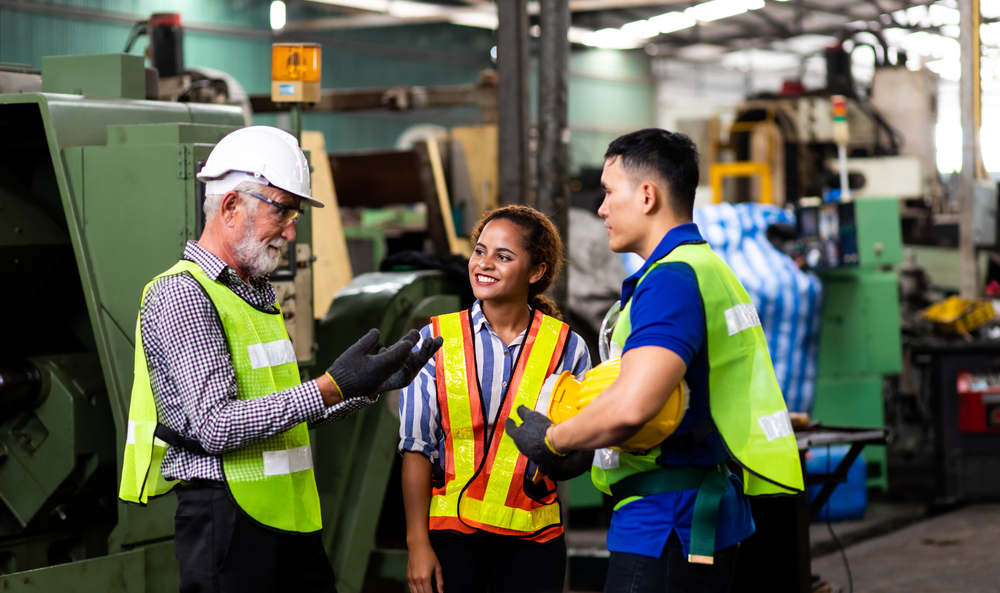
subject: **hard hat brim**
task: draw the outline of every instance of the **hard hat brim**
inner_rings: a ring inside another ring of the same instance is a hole
[[[324,208],[325,204],[314,198],[288,189],[272,182],[263,175],[257,175],[243,171],[228,171],[217,177],[210,177],[204,171],[196,177],[206,184],[206,195],[225,193],[234,189],[242,182],[247,181],[265,186],[275,187],[298,197],[316,208]],[[213,188],[209,184],[214,185],[222,181],[222,186]]]

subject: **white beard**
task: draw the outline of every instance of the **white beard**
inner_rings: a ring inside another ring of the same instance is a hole
[[[244,235],[235,248],[236,255],[239,259],[241,265],[251,277],[259,277],[270,273],[276,268],[280,260],[280,251],[271,252],[270,247],[274,247],[279,250],[285,245],[286,239],[279,237],[267,243],[263,243],[255,236],[252,218],[248,217],[245,226]]]

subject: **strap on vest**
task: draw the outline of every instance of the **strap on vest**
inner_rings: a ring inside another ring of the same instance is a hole
[[[205,451],[197,440],[181,436],[179,433],[158,422],[154,432],[154,437],[158,438],[171,446],[179,448],[188,452],[203,456],[212,456],[206,451]]]
[[[680,451],[686,451],[701,443],[718,430],[714,421],[711,416],[700,422],[687,432],[682,434],[674,434],[670,436],[661,443],[661,450]]]
[[[715,539],[719,507],[722,497],[728,488],[730,472],[725,463],[716,467],[708,468],[685,467],[673,468],[662,468],[632,475],[610,486],[615,506],[629,498],[698,488],[693,514],[688,561],[692,563],[705,564],[714,564]]]

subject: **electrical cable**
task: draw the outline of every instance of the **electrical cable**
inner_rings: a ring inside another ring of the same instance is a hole
[[[845,548],[842,542],[833,529],[832,524],[829,519],[829,514],[828,512],[827,527],[829,532],[839,547],[839,548],[847,575],[849,588],[849,593],[853,593],[853,580]]]
[[[827,528],[831,536],[839,548],[843,561],[848,580],[849,593],[853,593],[853,580],[847,556],[845,547],[839,537],[834,531],[830,517],[830,500],[828,499],[825,505],[826,509],[826,522]],[[831,445],[827,444],[827,450],[826,463],[827,467],[826,470],[828,475],[830,474],[831,452]]]

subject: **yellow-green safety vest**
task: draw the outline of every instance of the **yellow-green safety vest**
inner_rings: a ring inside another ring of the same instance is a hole
[[[756,310],[747,292],[725,262],[705,242],[680,245],[648,268],[639,283],[657,266],[670,262],[686,263],[694,271],[705,313],[709,383],[708,397],[711,417],[730,455],[743,469],[744,493],[748,496],[801,493],[804,487],[800,459],[787,408],[774,373],[767,345]],[[596,487],[609,495],[616,483],[641,473],[665,470],[657,461],[662,451],[659,445],[644,454],[616,452],[615,467],[602,468],[596,460],[591,475]],[[621,352],[631,331],[631,299],[624,307],[612,334],[611,340]],[[714,542],[714,514],[711,518],[711,534],[704,534],[709,541],[697,546],[692,535],[693,555],[710,564]],[[687,489],[702,479],[687,472],[676,472],[667,476],[669,482],[676,485],[672,490]],[[724,479],[728,472],[724,465],[710,473],[716,487],[716,504],[726,486]],[[617,508],[638,498],[632,497],[621,500]],[[698,521],[698,502],[694,518]]]
[[[312,533],[322,528],[319,498],[315,481],[307,424],[302,423],[285,432],[223,454],[222,467],[225,480],[233,499],[248,516],[266,526],[289,532]],[[271,311],[262,311],[249,304],[220,282],[211,280],[198,264],[183,259],[145,286],[143,297],[156,279],[181,274],[188,274],[198,281],[216,308],[226,336],[237,382],[237,400],[248,400],[282,391],[300,384],[300,376],[295,355],[278,305]],[[146,505],[150,499],[170,492],[179,482],[165,479],[159,469],[166,450],[166,443],[154,436],[158,420],[141,338],[141,315],[136,325],[134,381],[130,406],[121,485],[119,497],[125,502]]]
[[[705,243],[682,244],[651,265],[639,282],[658,266],[668,262],[687,263],[695,273],[705,312],[709,373],[709,405],[711,415],[730,455],[743,469],[744,492],[748,495],[795,494],[803,490],[801,464],[786,405],[775,376],[766,342],[756,310],[748,294],[728,266]],[[619,456],[619,469],[605,470],[595,467],[592,473],[594,484],[608,493],[608,486],[632,474],[661,467],[655,462],[661,450],[657,447],[644,455],[635,455],[623,452]],[[631,299],[624,307],[612,335],[612,342],[623,348],[631,329]]]

